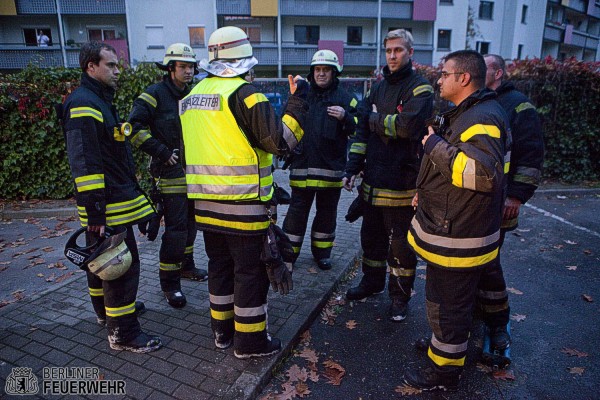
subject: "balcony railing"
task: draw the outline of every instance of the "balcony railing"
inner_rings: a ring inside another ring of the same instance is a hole
[[[365,44],[362,46],[345,46],[343,60],[345,66],[373,67],[376,65],[377,47],[373,44]],[[310,65],[312,57],[319,47],[316,45],[300,45],[287,42],[282,44],[282,65],[301,65],[306,66]],[[253,45],[254,56],[258,59],[260,65],[277,65],[278,60],[276,44],[262,43]],[[418,63],[430,65],[432,60],[433,45],[425,44],[416,44],[413,59]],[[385,65],[385,53],[382,48],[380,65]]]
[[[59,0],[62,14],[125,14],[125,0]],[[17,14],[56,14],[57,12],[55,0],[16,0]]]
[[[281,0],[281,16],[300,16],[355,17],[359,14],[361,18],[377,18],[377,0]],[[398,19],[412,19],[413,0],[406,0],[404,1],[386,1],[382,2],[382,16],[385,18],[391,16]],[[250,15],[250,0],[217,0],[216,4],[217,14],[226,15]]]
[[[544,39],[559,43],[563,41],[564,31],[564,27],[555,24],[551,22],[547,22],[544,31]]]
[[[40,49],[36,47],[32,47],[20,46],[20,49],[15,46],[0,46],[0,69],[21,69],[26,67],[31,64],[44,68],[52,67],[63,66],[63,59],[61,50],[59,46],[55,46],[44,49]]]

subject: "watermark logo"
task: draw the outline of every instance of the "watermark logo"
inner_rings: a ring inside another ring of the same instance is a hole
[[[39,389],[37,377],[32,373],[32,368],[23,367],[21,368],[12,368],[11,374],[7,377],[5,387],[5,393],[12,395],[26,395],[37,394]]]

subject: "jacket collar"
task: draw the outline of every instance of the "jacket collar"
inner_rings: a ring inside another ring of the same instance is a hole
[[[386,81],[391,84],[395,84],[408,77],[413,73],[412,68],[412,60],[409,59],[408,63],[397,71],[392,73],[387,65],[383,68],[382,72],[384,77]]]
[[[495,99],[497,96],[496,92],[487,88],[483,88],[476,91],[471,94],[471,95],[461,102],[459,106],[455,107],[448,111],[443,114],[446,118],[453,118],[457,114],[459,114],[470,108],[474,105],[482,101],[486,101],[488,100]]]
[[[503,81],[497,89],[496,87],[496,92],[499,94],[514,90],[515,90],[515,87],[513,83],[508,81]]]
[[[99,97],[111,105],[114,98],[115,93],[115,89],[112,88],[103,84],[99,81],[95,79],[90,76],[84,71],[81,78],[81,86],[85,87],[95,93]]]
[[[310,84],[311,91],[312,91],[318,96],[323,96],[327,94],[328,93],[335,91],[339,84],[339,79],[336,77],[334,77],[331,84],[328,87],[324,88],[319,87],[314,81],[314,78],[313,80],[309,80]]]
[[[174,96],[175,97],[180,99],[186,96],[190,91],[190,85],[185,84],[185,88],[181,89],[174,83],[169,75],[164,75],[163,77],[163,81]]]

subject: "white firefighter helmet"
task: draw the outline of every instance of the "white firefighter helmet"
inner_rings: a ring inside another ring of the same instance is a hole
[[[218,60],[234,60],[252,57],[253,53],[253,49],[245,32],[240,28],[232,26],[227,26],[218,29],[211,34],[208,43],[209,61]]]
[[[124,240],[127,234],[126,228],[122,227],[107,227],[105,234],[106,236],[89,246],[85,247],[81,247],[77,245],[77,238],[88,229],[84,227],[81,228],[72,235],[65,246],[65,255],[69,260],[82,269],[88,270],[103,280],[107,281],[116,279],[120,277],[128,271],[132,262],[132,256]]]
[[[172,62],[178,61],[191,63],[196,64],[197,62],[195,54],[190,46],[184,43],[174,43],[169,46],[166,51],[163,60],[162,64],[157,62],[156,64],[160,69],[164,70],[168,70],[168,65]]]
[[[338,57],[334,51],[322,49],[314,53],[311,63],[311,67],[318,65],[326,65],[335,67],[338,73],[341,73],[343,68],[340,64]]]

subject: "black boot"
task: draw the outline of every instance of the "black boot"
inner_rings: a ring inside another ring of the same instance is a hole
[[[400,322],[406,319],[408,310],[408,303],[401,300],[397,298],[393,298],[389,310],[389,315],[392,322]]]
[[[181,292],[181,288],[177,290],[169,291],[165,291],[163,292],[167,301],[168,304],[175,308],[181,308],[185,306],[187,302],[185,295]]]
[[[237,350],[238,349],[234,350],[234,356],[239,359],[246,359],[256,357],[262,357],[269,356],[275,354],[280,351],[282,347],[281,342],[278,338],[270,338],[267,343],[267,344],[263,350],[252,352],[245,352]]]
[[[329,270],[333,267],[329,258],[324,258],[326,259],[321,259],[317,261],[318,268],[319,268],[322,270]]]
[[[506,326],[502,326],[500,327],[490,328],[489,334],[490,338],[490,348],[498,350],[504,350],[510,347],[511,342],[511,338]]]
[[[141,332],[136,338],[128,342],[124,343],[115,343],[111,336],[109,336],[109,344],[112,350],[116,350],[123,351],[128,351],[136,353],[146,353],[158,350],[162,347],[162,343],[160,338],[156,336],[151,336],[143,332]]]
[[[197,268],[195,267],[195,263],[192,252],[191,254],[186,254],[185,259],[182,265],[181,276],[182,279],[186,279],[194,281],[204,281],[208,279],[208,274],[206,270]]]
[[[382,293],[386,287],[378,288],[374,288],[367,284],[362,281],[359,285],[353,288],[351,288],[347,291],[346,296],[347,300],[361,300],[373,295]]]
[[[419,351],[423,352],[427,352],[429,347],[430,341],[431,340],[427,337],[420,337],[415,343],[415,348]]]
[[[438,390],[449,391],[457,391],[460,378],[460,374],[444,375],[437,373],[433,368],[429,367],[423,370],[409,369],[404,376],[404,382],[413,387],[426,391]]]

